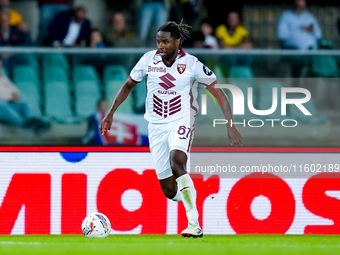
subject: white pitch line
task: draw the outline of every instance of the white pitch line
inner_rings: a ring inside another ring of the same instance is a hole
[[[50,243],[34,242],[22,242],[6,241],[0,241],[0,246],[1,244],[10,245],[48,245],[53,244],[55,243]]]

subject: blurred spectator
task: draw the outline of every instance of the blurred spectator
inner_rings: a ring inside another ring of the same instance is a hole
[[[199,16],[198,11],[198,7],[197,2],[199,1],[193,0],[181,0],[183,15],[183,23],[185,23],[195,28],[197,27],[197,23]]]
[[[183,42],[182,47],[197,48],[206,48],[204,42],[205,42],[205,38],[204,34],[200,31],[195,31],[191,33],[190,38],[189,38]]]
[[[55,17],[50,25],[49,29],[51,44],[54,47],[84,47],[90,45],[91,27],[90,21],[86,17],[86,11],[85,7],[79,6],[74,10],[61,13]]]
[[[169,16],[169,20],[172,20],[179,24],[183,19],[183,23],[185,23],[189,25],[195,29],[195,30],[199,28],[199,24],[200,10],[204,7],[201,0],[170,0]]]
[[[20,30],[25,32],[28,31],[28,27],[26,23],[23,22],[23,18],[21,14],[19,14],[16,10],[10,9],[10,0],[0,0],[0,9],[8,9],[10,20],[10,25],[13,26],[17,26],[19,29]]]
[[[142,0],[142,4],[140,13],[139,22],[139,37],[141,41],[141,43],[145,46],[154,46],[155,42],[154,44],[155,39],[153,37],[152,43],[148,43],[147,41],[150,34],[152,28],[155,30],[152,33],[153,36],[156,32],[155,32],[160,26],[166,22],[167,18],[167,11],[165,5],[165,0]]]
[[[225,1],[221,2],[221,0],[199,0],[204,2],[203,3],[203,4],[207,12],[207,16],[211,22],[212,27],[215,28],[220,24],[225,22],[226,13],[233,11],[240,13],[242,13],[245,0],[229,1]]]
[[[132,11],[136,6],[136,1],[134,0],[115,1],[109,0],[105,0],[106,4],[107,7],[111,10],[115,10],[119,11],[124,10],[128,10]]]
[[[48,28],[55,16],[64,11],[67,11],[68,7],[68,0],[38,0],[39,8],[39,33],[38,37],[37,42],[39,45],[43,45],[44,43],[43,41],[48,32]]]
[[[181,0],[170,0],[169,20],[176,21],[174,22],[179,23],[183,18],[183,14]]]
[[[248,36],[248,32],[246,28],[240,24],[240,16],[238,12],[232,11],[227,16],[226,23],[224,24],[219,25],[216,29],[216,36],[219,40],[219,44],[220,48],[245,48],[247,49],[252,48],[252,44]]]
[[[318,40],[322,37],[322,33],[318,23],[314,16],[306,10],[306,0],[294,0],[292,10],[287,10],[280,16],[277,28],[277,35],[280,41],[280,47],[284,49],[310,50],[318,48]],[[290,77],[295,78],[304,77],[307,75],[309,66],[309,59],[299,56],[288,56],[281,59],[282,66],[280,69],[283,74],[279,74],[285,77]],[[292,86],[296,87],[299,86],[299,79],[293,79]]]
[[[2,9],[0,13],[0,46],[22,46],[29,45],[30,41],[29,34],[20,30],[17,26],[10,26],[10,19],[8,9]],[[21,64],[27,64],[28,62],[26,55],[20,54],[13,55],[6,53],[2,53],[1,56],[3,60],[3,63],[8,72],[11,73],[14,65]]]
[[[97,108],[96,113],[95,113],[88,118],[88,127],[87,132],[83,139],[82,140],[82,144],[85,145],[102,145],[106,143],[104,138],[103,140],[103,136],[100,133],[99,129],[99,125],[101,121],[104,117],[109,108],[109,103],[104,99],[100,99],[97,103]]]
[[[0,46],[18,46],[28,44],[29,40],[28,38],[28,34],[22,31],[20,31],[18,27],[10,25],[10,20],[9,13],[7,9],[2,9],[0,15]]]
[[[322,37],[322,33],[318,23],[315,17],[310,13],[306,9],[306,0],[294,0],[294,4],[292,10],[287,10],[280,16],[277,28],[277,35],[280,41],[281,48],[288,49],[299,49],[303,50],[312,49],[317,49],[317,41]]]
[[[126,15],[122,12],[116,12],[112,14],[111,26],[106,33],[106,39],[109,46],[114,47],[139,47],[140,43],[139,39],[132,33],[127,22]]]
[[[36,133],[40,133],[50,128],[50,124],[35,118],[32,118],[29,107],[27,104],[20,102],[20,92],[18,88],[11,82],[7,76],[2,75],[2,63],[0,60],[0,122],[7,124],[14,125],[20,127],[33,129]]]
[[[108,58],[108,55],[103,53],[104,54],[95,54],[79,56],[78,59],[82,64],[87,65],[92,65],[101,76],[102,74]],[[97,28],[93,28],[91,32],[91,36],[90,47],[95,48],[105,48],[105,45],[101,31]]]
[[[218,42],[215,36],[213,36],[213,28],[210,23],[207,19],[206,19],[201,22],[201,30],[204,35],[204,44],[205,48],[217,49],[219,46],[218,47]]]
[[[197,31],[191,34],[191,35],[193,43],[192,44],[192,48],[205,48],[205,43],[204,45],[205,39],[205,38],[204,34],[200,31]]]
[[[101,31],[97,28],[93,28],[91,31],[90,43],[90,47],[95,48],[105,48],[104,42],[103,41],[103,37]]]

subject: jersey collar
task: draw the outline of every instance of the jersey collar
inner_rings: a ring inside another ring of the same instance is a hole
[[[179,46],[179,51],[178,55],[176,59],[180,58],[186,55],[186,54],[181,46],[180,48]]]

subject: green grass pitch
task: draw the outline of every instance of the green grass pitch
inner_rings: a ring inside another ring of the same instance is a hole
[[[12,236],[0,235],[0,254],[8,255],[13,254],[102,254],[169,254],[173,255],[180,254],[210,254],[214,255],[221,254],[236,255],[251,254],[276,254],[306,254],[310,255],[331,254],[340,254],[340,236],[332,235],[304,235],[300,236],[296,235],[227,235],[221,236],[211,235],[207,235],[202,238],[184,238],[180,236],[170,235],[113,235],[103,239],[92,239],[79,235],[62,235],[58,236],[50,235],[42,235]]]

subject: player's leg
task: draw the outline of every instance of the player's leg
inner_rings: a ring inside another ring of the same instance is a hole
[[[187,159],[187,154],[180,150],[175,149],[170,151],[170,162],[173,174],[176,179],[178,189],[180,196],[181,194],[182,201],[186,210],[186,214],[188,219],[188,227],[180,233],[186,237],[202,237],[203,235],[202,231],[199,225],[198,218],[199,214],[196,205],[196,201],[197,193],[192,180],[190,176],[186,171]]]
[[[148,128],[149,132],[149,138],[150,150],[155,170],[163,193],[166,197],[175,201],[181,201],[181,196],[178,192],[176,180],[172,173],[170,162],[169,153],[168,138],[169,132],[166,124],[162,125],[156,124],[149,124]]]
[[[190,120],[184,118],[175,122],[172,128],[169,135],[170,159],[170,163],[173,175],[176,180],[178,191],[181,196],[186,212],[189,224],[188,228],[182,232],[182,236],[190,236],[199,237],[203,235],[198,220],[198,213],[196,205],[196,199],[197,193],[192,180],[190,176],[187,172],[187,168],[188,154],[192,139],[193,139],[193,134],[194,126],[192,121],[190,124]]]
[[[186,169],[187,161],[187,157],[186,153],[180,150],[175,149],[170,152],[170,163],[172,170],[173,175],[176,180],[178,190],[181,195],[183,203],[185,207],[188,219],[188,221],[193,223],[198,224],[198,212],[196,206],[196,199],[197,193],[192,180]]]

